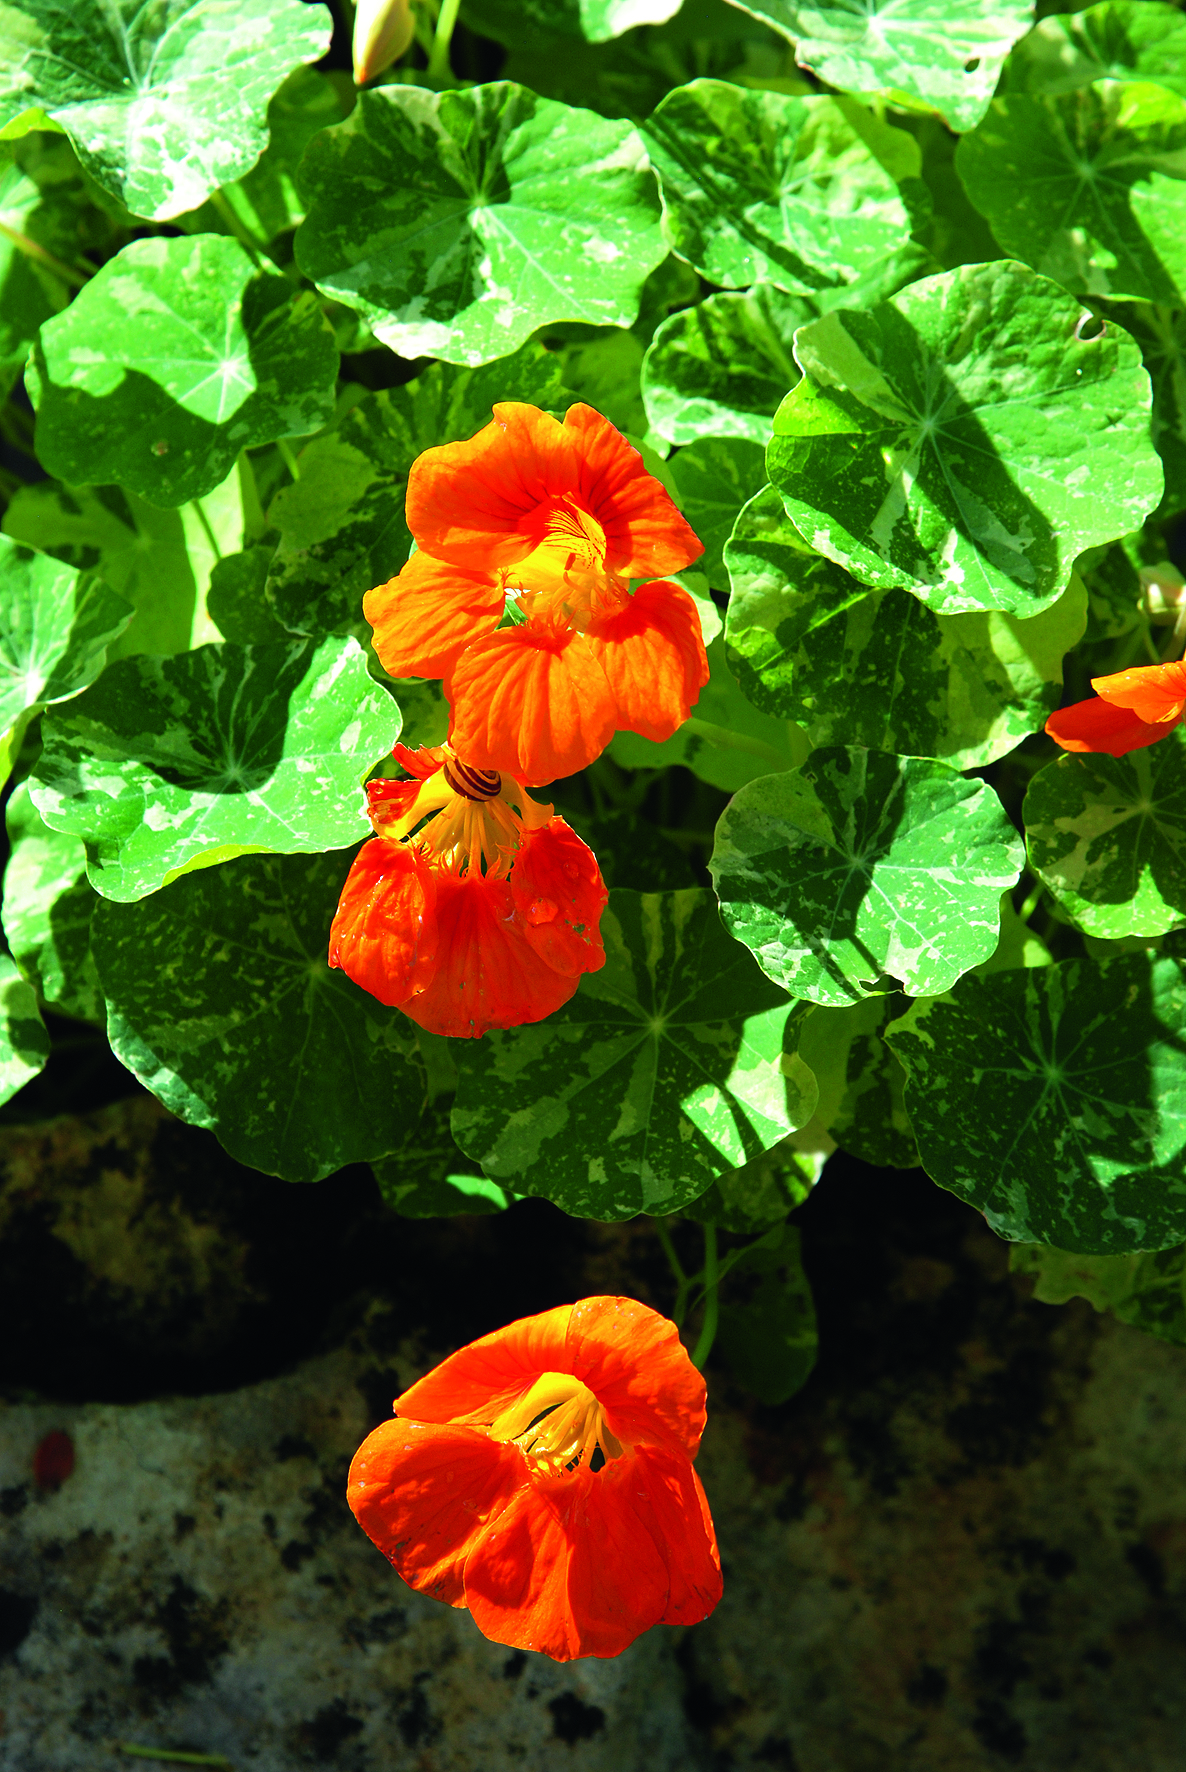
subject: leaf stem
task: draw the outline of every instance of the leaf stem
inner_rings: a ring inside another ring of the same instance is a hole
[[[257,267],[261,266],[267,250],[252,233],[236,212],[223,191],[219,189],[211,193],[209,200],[211,206],[226,224],[234,238],[243,246]]]
[[[240,451],[237,463],[240,495],[245,536],[255,541],[263,535],[267,527],[266,518],[262,508],[253,464],[246,450]]]
[[[28,236],[0,221],[0,235],[8,239],[25,255],[41,262],[61,280],[74,289],[81,289],[94,273],[84,273],[56,257]]]
[[[125,1742],[116,1742],[113,1749],[119,1754],[162,1762],[219,1768],[224,1772],[233,1772],[232,1763],[224,1756],[194,1753],[177,1750],[148,1748]]]
[[[705,1253],[704,1275],[705,1313],[699,1337],[691,1357],[697,1369],[702,1370],[715,1340],[719,1318],[719,1279],[717,1233],[715,1225],[705,1224],[704,1229]]]
[[[682,730],[702,737],[720,748],[741,750],[749,753],[772,765],[779,773],[791,766],[788,758],[761,740],[701,719],[692,715],[684,724]]]
[[[297,482],[300,478],[300,469],[296,455],[287,439],[280,438],[276,440],[276,447],[293,481]]]
[[[1045,888],[1043,882],[1039,879],[1027,896],[1017,913],[1021,921],[1028,924],[1029,920],[1034,913],[1044,894]]]
[[[656,1218],[653,1222],[658,1237],[677,1283],[677,1292],[671,1319],[681,1328],[685,1316],[688,1291],[695,1276],[688,1276],[680,1261],[664,1219]]]
[[[459,12],[460,0],[443,0],[437,20],[427,71],[428,79],[442,81],[449,79],[451,73],[450,56],[451,40]]]

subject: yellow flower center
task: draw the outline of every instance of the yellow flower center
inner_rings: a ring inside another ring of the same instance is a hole
[[[497,1417],[488,1430],[491,1440],[516,1443],[540,1473],[559,1477],[581,1468],[597,1470],[604,1463],[622,1456],[624,1448],[608,1428],[602,1406],[589,1388],[569,1373],[544,1372],[520,1398]]]
[[[378,810],[373,820],[377,833],[391,840],[412,840],[437,866],[462,875],[478,867],[488,877],[505,878],[511,869],[524,829],[536,830],[552,816],[552,807],[533,802],[519,784],[494,772],[476,769],[457,758],[446,745],[433,755],[443,755],[442,766],[422,782],[411,804],[400,817]]]

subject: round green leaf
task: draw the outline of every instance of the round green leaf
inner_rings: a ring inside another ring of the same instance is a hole
[[[4,873],[2,917],[5,938],[23,974],[33,982],[40,997],[57,1012],[100,1024],[105,1020],[103,999],[90,946],[91,917],[96,898],[86,876],[86,849],[79,838],[49,829],[31,801],[27,780],[13,791],[4,810],[11,854]]]
[[[291,0],[236,0],[234,5],[210,4],[208,0],[164,0],[147,7],[138,0],[21,0],[20,6],[4,4],[0,29],[0,126],[35,106],[69,134],[85,169],[135,214],[162,221],[198,206],[211,191],[248,171],[267,145],[265,115],[269,99],[295,64],[315,61],[328,50],[332,26],[327,8]]]
[[[1179,1247],[1128,1255],[1081,1255],[1042,1245],[1014,1244],[1010,1250],[1010,1271],[1034,1277],[1033,1299],[1038,1302],[1060,1305],[1073,1297],[1085,1297],[1097,1311],[1108,1310],[1120,1321],[1181,1347],[1186,1344],[1186,1248]]]
[[[680,509],[704,545],[705,553],[695,564],[695,570],[705,576],[712,587],[723,590],[729,587],[722,554],[741,509],[766,482],[765,457],[762,445],[745,439],[704,437],[681,449],[667,464],[676,488]]]
[[[44,1068],[50,1053],[50,1039],[39,1014],[34,989],[21,977],[12,958],[0,953],[0,1105],[6,1103]]]
[[[1106,1253],[1163,1248],[1186,1240],[1186,974],[1174,960],[1140,952],[1100,962],[1080,960],[962,980],[950,997],[914,1005],[885,1035],[907,1070],[906,1104],[927,1172],[936,1181],[983,1212],[991,1228],[1006,1240],[1050,1243],[1073,1252]]]
[[[852,100],[828,97],[798,98],[703,78],[672,90],[647,121],[644,134],[664,198],[664,230],[673,249],[713,282],[735,289],[763,279],[794,295],[833,290],[884,275],[884,263],[908,244],[916,216],[924,220],[925,190],[919,180],[921,161],[914,139],[881,123]]]
[[[352,638],[330,637],[321,641],[258,646],[210,645],[176,657],[121,660],[63,714],[47,718],[31,793],[47,825],[86,840],[88,877],[101,896],[123,902],[139,899],[193,868],[210,867],[244,852],[300,853],[343,848],[369,833],[359,784],[400,735],[400,712],[392,698],[369,678],[363,650]]]
[[[773,417],[786,392],[799,380],[801,372],[791,353],[795,329],[816,317],[813,305],[762,282],[742,294],[721,293],[669,317],[658,329],[642,363],[641,386],[650,428],[673,443],[688,444],[703,436],[740,437],[764,445],[769,441]]]
[[[569,45],[556,43],[556,37],[602,43],[635,27],[666,22],[679,10],[681,0],[466,0],[464,16],[474,29],[507,45],[545,45],[553,55],[564,54]]]
[[[293,633],[314,634],[346,626],[369,638],[369,627],[361,613],[365,591],[395,575],[407,560],[412,541],[404,520],[404,485],[413,462],[425,448],[468,438],[490,421],[495,401],[518,400],[550,408],[564,403],[558,362],[538,345],[528,344],[513,356],[476,369],[434,363],[410,383],[364,396],[334,428],[309,443],[299,456],[300,479],[274,496],[267,517],[280,535],[268,575],[266,595],[278,619]]]
[[[1032,0],[816,0],[816,4],[799,4],[794,0],[732,0],[743,10],[771,25],[796,44],[796,61],[832,86],[859,93],[881,92],[936,109],[955,131],[973,128],[987,108],[1011,45],[1029,29],[1033,15]]]
[[[1117,322],[1136,338],[1153,388],[1152,438],[1162,461],[1165,474],[1165,493],[1154,518],[1175,515],[1186,509],[1186,312],[1137,302],[1099,303],[1109,322]]]
[[[510,81],[438,94],[397,84],[361,93],[351,118],[314,138],[301,167],[301,187],[309,211],[295,242],[300,266],[325,293],[361,311],[380,340],[407,358],[425,354],[472,366],[511,353],[544,322],[575,320],[600,325],[630,325],[638,317],[640,285],[667,253],[659,228],[658,201],[642,141],[632,126],[538,97]]]
[[[1150,386],[1133,339],[1112,326],[1095,337],[1080,337],[1082,308],[1057,285],[1014,262],[966,266],[916,283],[869,311],[837,311],[797,332],[795,352],[805,374],[776,414],[766,465],[794,525],[811,545],[870,586],[908,588],[939,613],[999,609],[1030,617],[1052,604],[1066,587],[1074,559],[1084,548],[1135,530],[1162,495],[1163,475],[1149,435]]]
[[[1186,301],[1186,99],[1152,84],[1106,81],[1056,97],[1007,92],[994,102],[982,125],[960,143],[955,162],[973,205],[985,215],[1003,249],[1074,291],[1182,306]]]
[[[385,1008],[327,963],[328,930],[353,855],[241,857],[229,866],[193,874],[135,904],[97,903],[92,928],[94,952],[108,1006],[108,1037],[118,1058],[174,1113],[191,1124],[211,1129],[237,1161],[293,1181],[316,1181],[346,1164],[380,1158],[404,1143],[409,1113],[418,1113],[426,1085],[411,1023],[396,1010]]]
[[[913,996],[939,993],[995,950],[999,933],[999,897],[1018,877],[1024,852],[993,790],[930,758],[896,757],[851,746],[817,750],[802,767],[752,782],[734,797],[718,824],[710,866],[726,929],[752,950],[766,974],[795,995],[823,1005],[841,1005],[887,991],[893,978]]]
[[[576,997],[545,1021],[469,1042],[454,1053],[461,1073],[452,1124],[457,1143],[491,1175],[522,1193],[545,1196],[571,1214],[612,1221],[644,1212],[670,1214],[703,1192],[715,1179],[752,1159],[811,1117],[816,1097],[814,1078],[794,1053],[799,1011],[724,932],[709,892],[691,888],[664,895],[615,890],[601,923],[607,964],[582,978]]]
[[[283,437],[307,435],[332,419],[338,359],[331,331],[311,293],[294,294],[287,277],[257,268],[239,242],[216,234],[188,238],[135,240],[102,268],[66,311],[45,324],[26,379],[37,414],[37,456],[50,472],[74,484],[118,482],[159,506],[176,507],[208,493],[225,479],[241,449]]]
[[[799,722],[817,747],[845,741],[879,750],[941,758],[960,769],[981,767],[1012,750],[1026,734],[1040,729],[1060,700],[1063,655],[1082,637],[1086,623],[1086,591],[1078,576],[1053,606],[1027,619],[997,611],[938,616],[905,590],[870,591],[828,559],[811,551],[786,515],[777,491],[768,486],[743,509],[724,552],[731,590],[725,633],[728,660],[746,697],[769,715]]]
[[[903,999],[896,995],[868,998],[840,1007],[818,1007],[809,1016],[800,1039],[800,1054],[818,1079],[819,1101],[813,1124],[828,1135],[829,1142],[878,1167],[912,1168],[920,1162],[904,1103],[904,1075],[901,1065],[882,1039],[886,1023],[902,1011]]]
[[[1180,727],[1156,744],[1118,758],[1100,754],[1065,754],[1035,774],[1023,805],[1030,862],[1064,910],[1088,935],[1113,939],[1129,936],[1157,936],[1186,921],[1186,737]]]
[[[109,646],[131,622],[134,611],[93,574],[79,572],[44,554],[38,554],[0,535],[0,733],[8,730],[27,709],[73,697],[102,672]]]
[[[1178,8],[1157,0],[1106,0],[1079,13],[1056,13],[1043,19],[1015,47],[1005,68],[1000,90],[1057,95],[1081,88],[1101,79],[1150,81],[1186,96],[1186,21]]]

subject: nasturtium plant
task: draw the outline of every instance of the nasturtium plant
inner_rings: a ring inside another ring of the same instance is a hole
[[[331,418],[338,357],[329,326],[310,294],[294,294],[286,278],[259,268],[242,244],[219,234],[169,240],[160,237],[133,241],[90,282],[67,311],[44,326],[29,376],[30,393],[37,410],[37,448],[50,470],[72,484],[100,484],[115,479],[158,506],[176,507],[209,493],[225,478],[243,448],[316,430]]]
[[[425,1073],[410,1023],[328,967],[324,934],[350,863],[350,854],[241,856],[226,865],[197,872],[136,903],[97,902],[92,925],[93,949],[107,1006],[108,1036],[118,1058],[184,1121],[214,1129],[224,1146],[243,1163],[293,1181],[315,1181],[348,1163],[371,1160],[399,1148],[426,1092]]]
[[[986,765],[1011,750],[1059,704],[1063,656],[1083,634],[1087,611],[1086,587],[1077,578],[1049,609],[1024,619],[998,610],[939,616],[904,590],[872,591],[808,546],[786,514],[777,492],[767,485],[738,516],[724,554],[731,590],[726,627],[727,657],[748,699],[771,715],[799,722],[814,745],[852,742],[887,751],[940,758],[963,769]]]
[[[8,845],[0,896],[0,1115],[6,1124],[92,1106],[93,1080],[125,1075],[250,1166],[298,1182],[369,1164],[373,1208],[410,1218],[531,1217],[642,1218],[672,1276],[644,1263],[674,1354],[777,1406],[811,1370],[817,1327],[793,1216],[846,1158],[926,1174],[983,1214],[1050,1300],[1080,1292],[1151,1332],[1186,1341],[1186,94],[1185,15],[1161,0],[1111,0],[1068,13],[1011,0],[474,0],[389,9],[289,0],[0,0],[0,777]]]
[[[664,199],[664,229],[671,247],[713,283],[736,289],[764,280],[791,294],[808,295],[886,277],[886,263],[907,246],[915,224],[924,220],[929,201],[919,177],[921,159],[912,136],[877,123],[860,105],[827,97],[800,98],[742,88],[724,81],[700,80],[675,90],[646,121],[645,137]]]
[[[103,1024],[106,1014],[90,943],[90,924],[96,896],[87,879],[85,845],[78,837],[49,829],[33,804],[26,779],[10,795],[5,811],[9,851],[0,916],[9,950],[43,1002],[56,1013]]]
[[[1031,781],[1023,806],[1030,864],[1064,910],[1085,933],[1099,938],[1155,937],[1186,923],[1186,739],[1180,726],[1159,743],[1116,758],[1105,755],[1064,755],[1038,772]]]
[[[248,171],[268,144],[265,116],[269,99],[295,65],[314,61],[328,49],[332,25],[327,7],[290,0],[237,0],[234,6],[212,5],[206,0],[167,0],[148,8],[133,0],[71,0],[67,7],[50,0],[25,0],[3,6],[0,28],[0,126],[33,109],[69,135],[85,169],[132,213],[162,222],[193,208],[220,186]]]
[[[604,969],[586,975],[571,1002],[545,1022],[486,1037],[457,1054],[461,1072],[451,1128],[457,1141],[495,1180],[519,1193],[542,1194],[573,1213],[607,1220],[677,1210],[719,1178],[762,1152],[812,1116],[817,1094],[813,1076],[794,1051],[802,1012],[725,933],[710,894],[694,889],[664,894],[615,891],[601,923],[607,955]]]
[[[1178,960],[1143,951],[1099,961],[1081,959],[962,980],[949,995],[917,1003],[887,1030],[887,1040],[907,1070],[906,1104],[925,1167],[932,1178],[977,1207],[997,1234],[1011,1241],[1048,1243],[1075,1252],[1107,1254],[1164,1248],[1186,1241],[1186,1187],[1181,1159],[1186,1140],[1186,972]]]
[[[674,444],[689,444],[702,437],[746,439],[763,446],[769,441],[774,415],[787,391],[799,380],[800,370],[792,355],[795,329],[817,316],[811,303],[767,283],[757,283],[743,293],[719,292],[697,305],[680,310],[661,324],[641,365],[641,388],[651,429]]]
[[[400,736],[399,706],[369,678],[361,648],[351,638],[328,637],[319,642],[277,642],[260,647],[214,644],[173,659],[140,658],[123,661],[63,714],[46,719],[32,793],[37,809],[52,829],[85,838],[89,879],[101,896],[124,902],[141,898],[194,868],[206,868],[245,852],[307,853],[348,847],[367,833],[358,785]]]
[[[731,0],[795,41],[797,61],[829,84],[858,94],[877,92],[937,111],[954,130],[968,130],[984,114],[1010,46],[1030,28],[1034,10],[1027,0],[815,0],[815,4],[800,4],[798,0]]]
[[[1076,292],[1181,306],[1186,291],[1186,97],[1145,82],[1104,81],[1054,97],[1008,92],[995,101],[983,123],[960,143],[956,163],[972,203],[986,216],[1001,248]]]
[[[308,211],[295,243],[300,266],[322,291],[359,310],[379,339],[408,358],[427,353],[470,367],[511,353],[548,320],[629,326],[637,317],[640,285],[667,253],[659,228],[658,198],[641,139],[631,126],[541,98],[509,81],[491,85],[437,95],[414,87],[390,86],[364,92],[349,119],[315,137],[302,164],[302,191]]]
[[[796,769],[755,780],[736,795],[720,820],[710,865],[726,928],[752,951],[766,974],[789,991],[815,1004],[839,1006],[901,986],[914,996],[934,996],[992,953],[999,936],[999,894],[1018,879],[1023,850],[993,791],[935,760],[890,755],[852,746],[822,748]]]
[[[1116,328],[1084,332],[1082,307],[1050,280],[1009,262],[970,266],[916,283],[869,311],[836,311],[796,333],[795,354],[805,374],[776,413],[767,466],[792,521],[808,543],[870,586],[910,589],[939,614],[994,609],[1031,617],[1054,602],[1066,587],[1074,557],[1089,546],[1136,528],[1161,497],[1164,476],[1149,437],[1151,391],[1134,342]]]

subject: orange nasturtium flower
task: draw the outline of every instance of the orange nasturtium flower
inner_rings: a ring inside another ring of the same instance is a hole
[[[619,728],[662,742],[684,722],[709,674],[695,600],[678,584],[654,580],[655,575],[679,571],[703,553],[703,546],[639,455],[607,420],[584,404],[569,408],[563,424],[531,405],[509,402],[494,406],[494,420],[472,439],[426,450],[411,467],[405,513],[418,549],[397,577],[369,591],[363,605],[380,659],[392,676],[442,676],[452,712],[449,742],[477,768],[495,770],[534,786],[574,773],[594,760]],[[499,627],[508,613],[518,617],[514,625]],[[630,580],[650,579],[630,593]]]
[[[598,924],[608,896],[594,855],[563,820],[528,797],[517,783],[467,766],[446,745],[411,751],[397,744],[394,754],[413,779],[368,782],[368,813],[377,835],[359,851],[345,883],[330,934],[329,961],[383,1003],[398,1007],[426,1030],[455,1037],[479,1037],[491,1028],[508,1028],[544,1018],[572,998],[581,975],[605,964]]]
[[[1181,721],[1186,707],[1186,660],[1134,668],[1090,680],[1098,698],[1077,703],[1053,713],[1046,722],[1046,732],[1066,751],[1106,753],[1118,758],[1135,749],[1146,747],[1167,736]]]
[[[396,1399],[396,1415],[369,1435],[351,1463],[347,1498],[360,1524],[412,1588],[470,1611],[479,1629],[492,1641],[565,1660],[585,1656],[614,1657],[655,1623],[694,1624],[710,1614],[721,1596],[722,1579],[711,1515],[693,1464],[705,1423],[705,1387],[670,1321],[629,1297],[593,1297],[512,1323],[458,1351]]]

